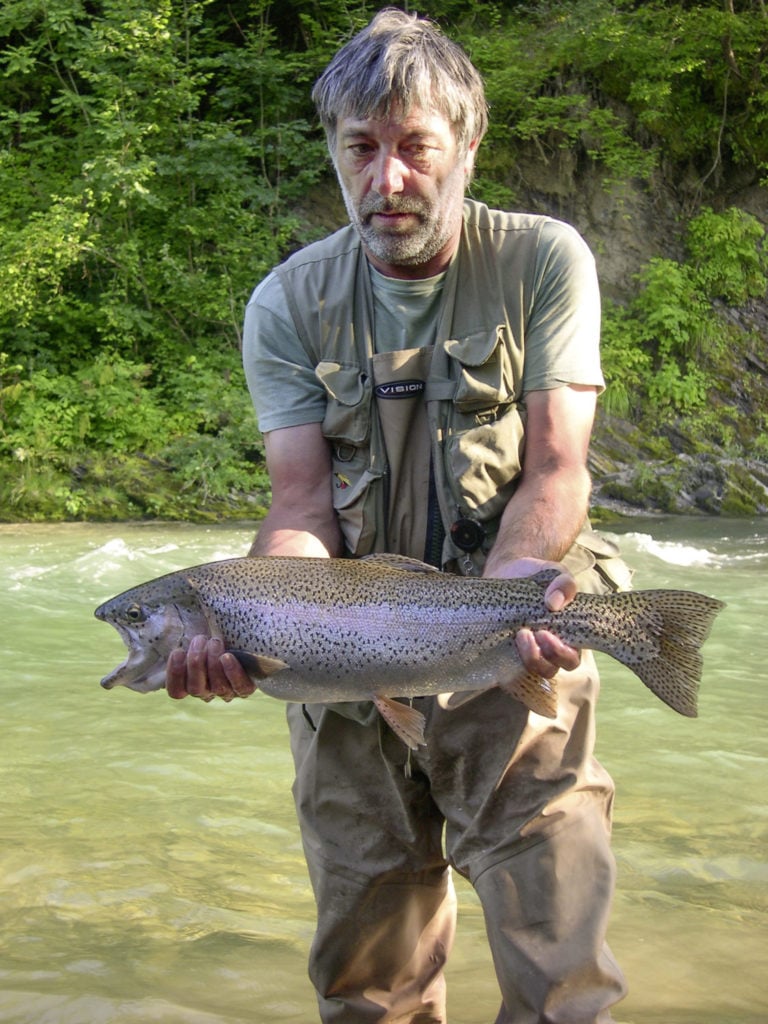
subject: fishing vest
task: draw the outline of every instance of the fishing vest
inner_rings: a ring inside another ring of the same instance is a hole
[[[447,270],[435,341],[428,354],[412,350],[423,371],[417,378],[409,370],[410,352],[401,371],[388,379],[387,387],[400,388],[405,398],[413,388],[423,402],[431,447],[432,493],[413,496],[440,517],[439,548],[432,561],[447,571],[479,575],[497,533],[501,514],[515,490],[521,471],[525,440],[525,409],[522,393],[527,313],[534,305],[536,250],[546,217],[493,211],[481,204],[466,200],[462,234],[457,255]],[[276,268],[297,333],[326,392],[327,404],[321,429],[331,445],[334,505],[349,554],[359,556],[386,549],[389,467],[375,391],[376,384],[372,289],[367,261],[356,231],[351,225],[301,251]],[[565,559],[585,590],[604,590],[606,582],[581,576],[619,554],[610,542],[587,529]]]

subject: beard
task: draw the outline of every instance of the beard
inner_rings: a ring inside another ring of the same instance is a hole
[[[462,174],[459,188],[453,187],[441,203],[424,196],[409,196],[397,195],[386,197],[374,192],[366,194],[356,206],[342,182],[341,188],[348,215],[352,224],[357,230],[366,249],[379,260],[395,266],[417,266],[425,264],[438,254],[454,235],[461,220],[464,178]],[[381,226],[374,226],[372,219],[374,214],[409,214],[416,219],[416,224],[407,228],[395,226],[388,230]]]

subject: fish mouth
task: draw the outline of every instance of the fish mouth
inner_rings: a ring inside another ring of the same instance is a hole
[[[116,598],[98,607],[94,613],[96,618],[111,625],[116,629],[128,651],[126,659],[100,681],[101,687],[108,690],[121,686],[143,693],[159,690],[166,687],[166,665],[168,657],[173,648],[185,646],[185,626],[183,609],[174,602],[156,607],[142,603],[137,600],[124,599],[115,613]],[[139,621],[128,624],[119,618],[135,612]],[[190,624],[194,632],[203,632],[206,624],[195,621]]]
[[[140,655],[132,654],[121,664],[101,680],[100,685],[105,689],[110,690],[117,686],[124,686],[135,691],[144,693],[158,690],[164,688],[166,684],[166,662],[156,652],[150,651]]]

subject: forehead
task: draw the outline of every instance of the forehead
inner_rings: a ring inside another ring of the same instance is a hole
[[[382,116],[373,115],[365,117],[350,115],[340,117],[337,126],[337,135],[341,138],[360,136],[383,138],[420,136],[433,138],[439,141],[455,141],[455,134],[452,126],[446,118],[436,111],[426,111],[416,107],[406,113],[396,108]]]

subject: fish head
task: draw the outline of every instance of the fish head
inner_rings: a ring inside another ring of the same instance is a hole
[[[162,689],[166,684],[166,662],[171,652],[178,648],[186,649],[192,636],[199,634],[210,636],[214,635],[195,588],[178,572],[132,588],[106,601],[95,610],[95,617],[113,626],[121,636],[129,652],[127,659],[101,680],[101,686],[108,689],[121,685],[142,693]]]

